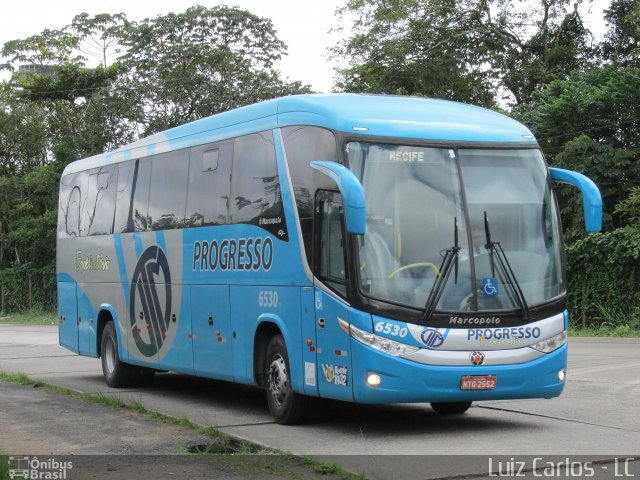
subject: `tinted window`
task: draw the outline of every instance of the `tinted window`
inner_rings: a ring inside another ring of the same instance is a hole
[[[318,257],[315,272],[327,285],[342,295],[346,297],[347,274],[345,266],[344,235],[342,223],[342,203],[338,194],[324,191],[319,191],[316,200],[316,205],[318,217],[317,230],[317,236]]]
[[[116,187],[116,178],[117,172],[115,166],[107,166],[99,168],[93,169],[87,172],[87,196],[81,212],[81,236],[111,234],[114,216]]]
[[[130,220],[131,216],[131,206],[134,174],[137,170],[138,161],[124,162],[117,165],[116,209],[114,221],[113,233],[119,233],[133,231],[133,222]]]
[[[148,219],[146,227],[155,230],[170,229],[182,227],[184,219],[186,202],[186,193],[189,159],[189,150],[180,150],[155,156],[152,161],[151,187],[149,197]]]
[[[313,199],[318,188],[334,188],[335,186],[329,178],[310,167],[310,162],[314,160],[329,160],[343,163],[339,156],[335,136],[328,130],[316,127],[302,126],[295,126],[282,129],[286,155],[297,207],[307,259],[311,264],[311,249],[313,206]]]
[[[233,148],[233,140],[191,148],[186,219],[186,226],[198,226],[228,224],[229,195],[231,176],[231,164]]]
[[[116,197],[116,211],[114,221],[114,232],[118,233],[149,230],[150,226],[148,215],[149,186],[151,170],[150,158],[118,164],[118,177]]]
[[[233,223],[246,223],[256,225],[267,230],[282,240],[287,240],[287,234],[277,169],[272,132],[265,132],[235,139],[234,146],[232,180],[232,201],[230,205],[231,219]]]
[[[67,237],[76,237],[80,236],[81,215],[81,208],[82,198],[81,191],[83,188],[82,181],[87,175],[83,173],[72,174],[64,176],[61,180],[60,189],[59,205],[58,228],[58,236],[62,238]]]
[[[150,230],[151,224],[148,214],[149,190],[151,171],[151,158],[147,158],[136,161],[138,165],[137,175],[134,174],[134,186],[132,216],[134,231],[145,231]]]

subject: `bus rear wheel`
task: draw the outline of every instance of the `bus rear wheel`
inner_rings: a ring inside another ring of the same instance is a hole
[[[430,404],[433,410],[438,414],[444,415],[459,414],[465,413],[471,406],[473,402],[431,402]]]
[[[103,373],[106,382],[109,387],[116,388],[120,388],[133,386],[148,385],[153,382],[155,371],[147,368],[131,365],[121,361],[119,357],[118,343],[115,328],[113,321],[109,321],[105,326],[102,334],[101,343],[101,357]]]
[[[267,348],[264,366],[264,375],[268,406],[271,413],[276,422],[280,424],[294,424],[300,422],[304,418],[306,411],[307,398],[293,391],[291,384],[289,361],[286,347],[283,336],[279,334],[272,337]]]

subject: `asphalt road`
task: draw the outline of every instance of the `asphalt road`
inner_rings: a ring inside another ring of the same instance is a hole
[[[56,327],[0,325],[0,371],[24,373],[36,379],[81,391],[117,395],[124,400],[140,400],[146,407],[174,416],[185,416],[197,423],[215,426],[236,437],[299,454],[310,455],[333,461],[354,472],[365,472],[369,478],[397,478],[418,479],[488,473],[488,455],[494,456],[494,467],[498,458],[532,461],[531,455],[575,458],[581,461],[640,455],[640,339],[571,339],[567,386],[562,396],[556,399],[489,402],[478,403],[465,415],[458,417],[437,417],[427,404],[390,406],[374,408],[334,402],[317,402],[315,419],[302,426],[282,426],[274,423],[268,412],[263,391],[256,388],[168,373],[157,375],[154,385],[148,388],[114,390],[104,384],[99,360],[77,356],[59,346]],[[633,462],[637,472],[640,462]]]

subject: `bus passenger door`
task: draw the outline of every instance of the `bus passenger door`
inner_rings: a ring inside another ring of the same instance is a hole
[[[316,193],[314,212],[314,273],[323,286],[315,285],[316,340],[318,389],[321,397],[352,401],[353,397],[350,350],[350,337],[340,326],[340,320],[349,321],[349,307],[344,299],[347,294],[347,272],[345,254],[346,237],[344,226],[344,219],[341,196],[336,192],[321,190]]]
[[[76,282],[65,282],[59,281],[57,285],[58,289],[58,313],[59,335],[59,344],[77,353],[78,353],[78,329],[77,306],[76,290],[77,286]]]
[[[230,320],[229,293],[229,286],[204,286],[192,285],[191,290],[191,320],[193,336],[193,350],[194,374],[199,375],[233,381],[232,333]]]

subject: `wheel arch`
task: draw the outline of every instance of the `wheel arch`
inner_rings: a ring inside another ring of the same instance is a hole
[[[258,323],[254,337],[253,354],[253,378],[256,384],[263,387],[265,385],[263,373],[266,353],[271,338],[279,334],[283,334],[279,326],[271,319],[264,319]]]
[[[280,316],[272,314],[263,314],[258,317],[256,330],[254,335],[253,352],[253,363],[252,361],[254,383],[264,387],[264,380],[263,375],[266,352],[269,342],[273,336],[280,334],[283,336],[287,350],[292,386],[295,392],[302,392],[302,369],[300,366],[301,348],[299,344],[301,340],[296,341],[287,325]]]
[[[113,321],[115,329],[118,345],[118,351],[122,353],[123,352],[122,345],[122,331],[121,333],[117,313],[111,304],[101,304],[98,309],[97,324],[97,331],[96,340],[97,344],[96,348],[97,356],[101,358],[101,350],[102,336],[105,326],[109,321]]]

